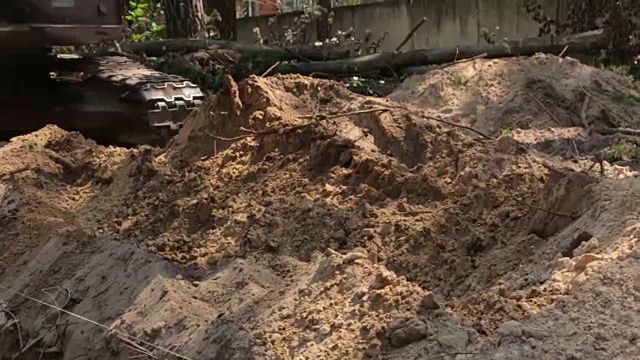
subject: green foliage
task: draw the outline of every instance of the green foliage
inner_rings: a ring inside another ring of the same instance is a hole
[[[469,83],[470,79],[470,78],[460,74],[453,74],[451,79],[453,87],[457,89],[465,87]]]
[[[371,96],[388,96],[395,88],[399,82],[397,79],[395,83],[379,78],[373,78],[353,76],[342,80],[342,83],[346,85],[348,89],[356,93]]]
[[[204,63],[196,58],[199,54],[194,54],[191,56],[185,56],[181,54],[168,54],[151,65],[156,69],[163,72],[180,75],[191,80],[204,90],[211,91],[216,91],[220,89],[222,84],[222,75],[225,73],[213,62]]]
[[[540,0],[524,0],[525,10],[532,15],[532,19],[541,24],[539,32],[539,36],[570,34],[584,32],[604,28],[610,28],[613,32],[613,40],[607,52],[607,61],[622,64],[631,64],[639,52],[640,28],[638,23],[640,12],[640,1],[631,1],[595,0],[586,1],[582,0],[570,0],[566,19],[561,20],[555,15],[551,16],[544,13]]]
[[[613,145],[605,149],[601,153],[603,159],[610,163],[614,163],[622,161],[636,161],[640,160],[640,147],[637,143],[624,142],[622,143]]]
[[[501,129],[501,136],[508,136],[512,135],[513,131],[516,130],[516,125],[511,123],[507,124]]]
[[[636,96],[636,95],[620,92],[615,92],[611,94],[610,95],[611,99],[623,105],[628,106],[640,106],[640,97]]]
[[[292,26],[287,26],[278,24],[278,16],[271,17],[268,21],[268,31],[266,37],[263,37],[258,27],[253,29],[254,35],[256,43],[281,47],[297,45],[304,45],[314,43],[316,46],[331,49],[349,49],[353,56],[358,56],[377,52],[389,34],[389,31],[385,31],[379,38],[374,39],[372,33],[367,29],[362,39],[356,38],[355,29],[351,28],[345,31],[338,31],[331,37],[322,42],[312,42],[311,37],[315,30],[313,27],[318,19],[327,11],[319,6],[306,8],[300,16],[295,17]],[[333,21],[333,13],[327,13],[330,25]]]
[[[165,25],[161,23],[164,19],[161,4],[156,0],[128,0],[126,18],[128,24],[127,35],[128,40],[133,42],[153,40],[165,37],[166,33],[166,29]]]
[[[493,31],[491,31],[486,28],[482,28],[481,31],[481,36],[483,40],[485,40],[486,43],[491,44],[495,44],[498,42],[498,38],[500,30],[500,27],[496,26]]]
[[[620,65],[612,64],[610,65],[605,67],[607,71],[608,70],[622,76],[627,77],[633,80],[632,70],[630,66],[628,65]]]
[[[334,7],[349,6],[361,5],[370,4],[383,1],[384,0],[334,0],[333,5]]]

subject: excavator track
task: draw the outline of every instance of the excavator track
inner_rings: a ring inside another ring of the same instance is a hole
[[[2,88],[0,92],[0,115],[4,120],[0,125],[0,132],[11,130],[16,134],[32,131],[49,124],[55,124],[67,130],[78,131],[104,142],[128,145],[150,144],[160,146],[166,143],[181,127],[192,111],[202,103],[205,95],[198,86],[181,76],[163,73],[155,70],[127,57],[116,55],[90,55],[86,56],[70,55],[55,55],[39,53],[20,57],[3,67]],[[33,69],[48,69],[50,75],[45,71],[33,73]]]
[[[204,94],[199,87],[181,76],[159,72],[124,56],[102,56],[93,58],[87,69],[89,77],[94,77],[108,83],[122,87],[125,91],[123,98],[134,101],[139,101],[142,108],[147,111],[140,117],[153,129],[159,131],[175,131],[179,129],[191,112],[201,104],[204,98]]]
[[[67,130],[78,131],[100,142],[122,145],[161,144],[181,127],[187,117],[203,101],[204,95],[200,88],[185,78],[156,71],[133,59],[113,53],[107,55],[94,53],[83,56],[66,56],[52,53],[55,47],[81,47],[86,45],[111,43],[122,39],[126,32],[126,0],[84,0],[80,1],[58,0],[0,0],[0,141],[53,124]]]

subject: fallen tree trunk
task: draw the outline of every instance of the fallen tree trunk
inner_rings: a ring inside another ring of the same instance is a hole
[[[237,52],[244,56],[250,56],[255,55],[265,57],[274,62],[281,61],[297,60],[310,61],[321,61],[328,60],[345,59],[351,57],[351,51],[347,49],[323,48],[312,45],[290,46],[292,47],[279,48],[256,44],[249,44],[231,41],[215,40],[187,39],[172,39],[131,43],[127,46],[125,46],[123,50],[136,54],[142,54],[151,57],[159,57],[171,52],[186,53],[190,53],[207,49],[221,49],[232,50]]]
[[[551,37],[529,38],[516,41],[508,41],[503,44],[475,44],[427,50],[416,50],[404,52],[380,53],[349,59],[318,62],[296,63],[282,64],[273,69],[273,73],[294,73],[308,75],[315,73],[327,73],[336,75],[345,74],[354,74],[364,71],[378,70],[387,68],[398,69],[414,66],[420,66],[446,63],[482,55],[487,58],[509,57],[523,55],[532,55],[539,52],[558,54],[568,46],[568,51],[577,53],[591,51],[605,48],[611,43],[612,35],[610,29],[603,29],[572,35],[557,37]]]

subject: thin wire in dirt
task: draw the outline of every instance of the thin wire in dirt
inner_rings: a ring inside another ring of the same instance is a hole
[[[163,347],[151,343],[144,340],[112,328],[100,323],[69,311],[63,309],[40,300],[19,292],[0,285],[0,289],[1,289],[24,298],[66,314],[104,329],[108,331],[116,333],[131,342],[135,340],[138,342],[179,358],[185,360],[194,360],[186,356],[182,355]]]
[[[519,203],[523,204],[532,208],[538,210],[554,215],[564,217],[566,217],[574,220],[579,218],[579,216],[574,215],[565,213],[557,212],[543,208],[527,202],[514,197],[513,200],[514,200]]]
[[[17,332],[20,348],[23,348],[24,345],[22,337],[22,332],[20,326],[19,321],[15,314],[14,314],[10,311],[9,310],[4,308],[0,308],[0,312],[1,312],[5,313],[9,315],[14,319],[6,326],[15,325]]]

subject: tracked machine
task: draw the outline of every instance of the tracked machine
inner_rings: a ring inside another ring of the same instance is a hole
[[[37,130],[48,124],[55,124],[66,130],[79,131],[99,141],[129,145],[144,143],[161,144],[180,128],[187,116],[202,102],[204,95],[200,88],[185,78],[156,71],[128,57],[111,54],[85,53],[81,55],[56,54],[54,48],[62,46],[80,46],[117,41],[123,37],[125,26],[123,0],[0,0],[0,135],[5,138]]]

